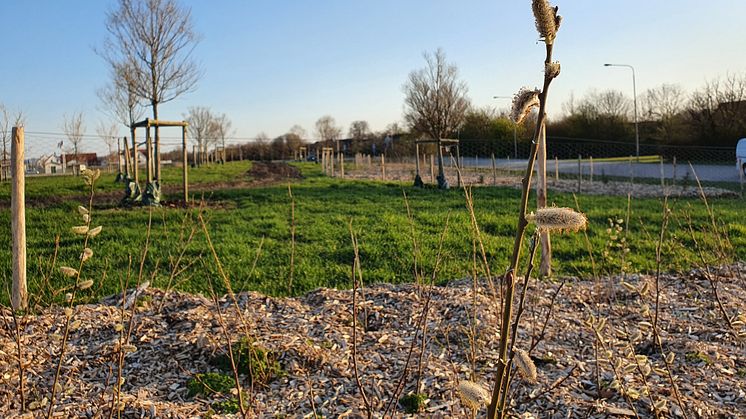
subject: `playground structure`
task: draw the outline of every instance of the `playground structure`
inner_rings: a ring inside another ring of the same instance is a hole
[[[132,147],[131,154],[126,139],[123,139],[125,156],[124,163],[125,174],[118,175],[117,179],[123,181],[126,185],[126,194],[122,202],[124,204],[131,204],[140,202],[144,205],[159,206],[161,198],[161,162],[160,137],[154,142],[151,136],[151,127],[157,129],[161,127],[181,127],[182,135],[182,185],[184,202],[188,204],[188,167],[186,141],[186,133],[188,125],[187,121],[168,121],[146,119],[142,121],[134,123],[130,126]],[[144,194],[139,185],[139,145],[145,145],[145,156],[146,184]],[[136,128],[145,128],[145,141],[138,144],[136,134]]]
[[[438,186],[442,189],[447,189],[448,187],[443,170],[443,153],[444,151],[452,155],[449,149],[455,145],[457,169],[459,169],[460,160],[459,139],[442,139],[438,140],[434,139],[421,139],[415,141],[415,172],[414,187],[424,187],[424,183],[420,174],[420,153],[419,148],[420,144],[428,144],[437,143],[439,146],[437,152],[439,169],[438,180]],[[459,170],[457,170],[458,180],[458,187],[461,183]]]

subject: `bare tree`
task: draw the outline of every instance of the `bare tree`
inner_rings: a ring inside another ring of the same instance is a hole
[[[341,132],[341,128],[337,127],[335,119],[329,115],[325,115],[318,119],[315,124],[316,133],[320,140],[320,141],[325,142],[337,140],[337,152],[339,152],[339,139]]]
[[[204,159],[210,139],[214,136],[213,132],[215,127],[214,124],[214,117],[211,111],[208,107],[200,106],[188,108],[188,113],[184,115],[184,119],[188,122],[188,129],[190,136],[197,144],[198,154],[200,163],[204,163]]]
[[[350,126],[348,136],[356,140],[360,140],[366,138],[370,134],[370,130],[368,122],[364,120],[358,120],[352,122]]]
[[[675,138],[677,133],[682,126],[681,115],[684,109],[685,97],[684,92],[680,85],[672,84],[663,84],[657,87],[647,90],[644,95],[645,114],[650,118],[659,121],[659,132],[662,140],[668,143],[672,142]]]
[[[445,178],[441,145],[441,139],[446,138],[459,126],[469,105],[467,94],[468,89],[464,81],[459,80],[457,67],[447,62],[443,49],[437,49],[434,54],[424,54],[427,67],[411,72],[406,83],[403,88],[405,95],[405,107],[404,116],[405,120],[413,131],[426,134],[437,141],[439,170],[438,183],[439,188],[448,188],[448,184]]]
[[[83,112],[78,112],[69,116],[65,114],[63,124],[63,131],[65,134],[73,149],[71,149],[76,165],[75,167],[79,167],[80,163],[79,158],[79,154],[85,131]],[[76,174],[78,174],[77,169],[74,169]]]
[[[263,132],[261,132],[256,135],[255,140],[256,147],[259,160],[264,160],[266,150],[269,144],[268,144],[270,140],[267,134]]]
[[[114,158],[115,157],[113,149],[118,140],[116,134],[117,136],[117,126],[113,124],[107,124],[103,122],[99,122],[96,129],[97,134],[104,142],[107,146],[108,150],[107,159],[107,165],[110,172],[112,169]],[[116,159],[120,158],[117,154]]]
[[[213,118],[214,134],[221,143],[222,149],[222,161],[225,162],[226,160],[226,150],[225,139],[231,135],[232,131],[232,123],[228,117],[224,114],[219,115],[221,116],[216,116]]]
[[[116,9],[107,14],[106,26],[109,36],[105,41],[101,54],[116,72],[125,63],[134,93],[152,106],[153,119],[158,119],[158,105],[172,100],[193,89],[201,73],[190,55],[199,39],[193,27],[190,9],[181,7],[175,0],[119,0]],[[160,150],[159,129],[156,125],[154,138],[156,149]]]
[[[712,145],[732,145],[735,138],[741,137],[746,128],[746,74],[737,75],[729,74],[723,79],[717,79],[707,82],[705,86],[691,95],[687,108],[687,112],[691,125],[697,133],[701,142],[707,142]]]
[[[301,126],[297,124],[295,124],[290,128],[289,133],[292,134],[296,135],[301,140],[305,139],[307,134],[305,129]]]
[[[0,102],[0,138],[2,141],[2,157],[0,157],[0,178],[5,180],[9,177],[10,155],[10,143],[12,132],[11,128],[14,126],[22,126],[24,123],[25,117],[22,111],[18,111],[13,118],[7,108]]]
[[[620,91],[611,89],[596,93],[592,93],[590,96],[590,100],[595,106],[599,114],[604,116],[613,120],[627,120],[630,112],[630,100]]]
[[[102,102],[102,109],[130,130],[131,125],[143,118],[144,110],[140,98],[135,91],[134,80],[131,76],[134,72],[129,64],[123,63],[118,64],[112,64],[110,84],[97,90],[97,94]]]

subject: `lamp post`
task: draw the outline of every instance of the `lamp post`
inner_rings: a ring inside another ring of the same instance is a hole
[[[631,69],[632,73],[633,91],[634,113],[635,132],[636,148],[636,157],[639,162],[640,155],[639,133],[638,114],[637,106],[636,87],[636,83],[635,70],[632,65],[624,64],[611,64],[607,63],[603,65],[606,67],[626,67]]]
[[[514,130],[514,159],[517,159],[517,152],[518,154],[517,145],[517,124],[516,122],[511,120],[513,122]],[[493,96],[493,99],[512,99],[512,97],[508,96]]]

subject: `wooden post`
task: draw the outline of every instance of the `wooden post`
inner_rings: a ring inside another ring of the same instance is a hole
[[[183,173],[183,196],[185,204],[189,202],[188,195],[188,159],[186,133],[188,127],[184,126],[182,128],[182,151]]]
[[[537,158],[537,177],[536,181],[537,203],[537,208],[545,208],[547,205],[547,177],[546,164],[547,156],[546,133],[546,125],[542,123],[539,133],[539,140]],[[545,277],[551,276],[551,261],[552,257],[550,235],[547,229],[539,232],[541,253],[540,264],[540,274]]]
[[[496,178],[497,180],[496,166],[496,162],[494,153],[492,153],[491,155],[491,159],[493,178],[493,186],[496,186],[497,183]]]
[[[589,170],[589,183],[591,186],[592,189],[593,181],[594,169],[593,158],[591,155],[589,158],[590,169]]]
[[[461,183],[461,168],[463,165],[463,163],[460,156],[460,148],[457,144],[456,147],[456,157],[457,179],[457,188],[461,188],[462,184]]]
[[[419,144],[415,142],[415,153],[416,151],[415,160],[415,175],[416,177],[420,177],[420,163]]]
[[[345,177],[344,164],[344,157],[343,153],[340,152],[339,157],[340,172],[340,176],[343,178]]]
[[[630,184],[630,188],[633,184],[634,186],[634,180],[633,161],[633,157],[631,156],[629,156],[629,166]]]
[[[198,161],[196,145],[193,145],[192,150],[192,163],[194,167],[197,167],[198,165]]]
[[[677,159],[675,155],[674,154],[672,161],[672,179],[671,183],[672,187],[675,186],[676,177],[677,173]]]
[[[134,176],[134,181],[137,185],[139,182],[139,151],[137,147],[136,132],[133,126],[131,129],[132,146],[133,148],[132,154],[133,152],[133,168],[132,168]]]
[[[435,183],[435,179],[434,162],[435,157],[432,153],[430,156],[430,166],[431,182],[434,183]]]
[[[149,123],[146,127],[146,180],[147,184],[152,183],[153,179],[153,160],[152,139],[150,133],[150,128]]]
[[[160,182],[161,172],[161,161],[160,152],[161,154],[160,145],[160,136],[158,132],[160,130],[156,124],[155,129],[156,135],[154,143],[154,179]]]
[[[333,178],[335,175],[335,168],[334,155],[334,151],[335,150],[331,149],[328,152],[328,161],[330,164],[330,174]]]
[[[558,158],[559,157],[555,156],[555,187],[558,183],[559,179],[559,171]]]
[[[383,152],[380,156],[381,158],[381,172],[382,180],[386,180],[385,159]]]
[[[118,174],[121,174],[122,172],[121,157],[121,148],[119,142],[117,138],[117,164]]]
[[[24,161],[24,127],[12,127],[11,160],[11,174],[12,178],[11,195],[11,218],[12,240],[12,286],[11,305],[14,310],[27,308],[28,302],[26,275],[26,238],[25,215],[25,184]]]
[[[123,157],[124,157],[124,161],[125,179],[130,180],[130,169],[129,154],[129,150],[126,137],[123,137],[124,152]]]
[[[664,164],[663,157],[661,154],[660,159],[660,169],[661,185],[661,189],[663,194],[665,194],[665,183]]]
[[[582,172],[581,171],[581,156],[580,154],[578,155],[577,164],[578,171],[577,174],[578,178],[577,179],[577,193],[580,193],[581,191]]]
[[[738,161],[739,182],[740,184],[740,193],[742,199],[744,196],[744,173],[743,160],[739,158]]]

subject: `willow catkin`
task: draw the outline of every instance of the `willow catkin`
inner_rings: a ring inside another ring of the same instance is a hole
[[[520,349],[516,349],[515,352],[514,362],[520,374],[524,379],[526,381],[530,383],[536,383],[537,379],[537,371],[534,363],[531,359],[528,353],[524,350]]]
[[[532,8],[535,19],[536,28],[540,35],[547,44],[552,44],[555,38],[561,22],[561,16],[557,15],[558,7],[552,7],[547,0],[532,0]]]
[[[537,89],[531,89],[524,87],[514,96],[512,104],[510,117],[516,124],[520,124],[523,120],[531,111],[533,107],[539,106],[539,97],[540,91]]]
[[[461,381],[458,387],[458,393],[463,404],[468,408],[476,410],[489,403],[489,393],[480,385],[470,381]]]
[[[538,209],[535,214],[530,214],[526,216],[527,221],[534,222],[539,230],[546,231],[577,231],[585,228],[587,224],[587,219],[585,215],[569,208],[553,207]]]

